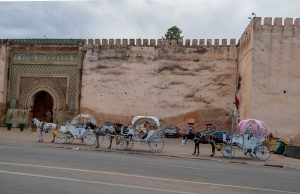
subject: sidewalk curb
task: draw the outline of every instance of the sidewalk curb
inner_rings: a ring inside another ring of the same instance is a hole
[[[82,148],[76,147],[78,148],[73,148],[61,146],[50,146],[46,145],[46,146],[35,145],[31,145],[31,146],[38,147],[44,147],[55,148],[68,149],[81,150],[85,150],[112,153],[120,153],[136,155],[141,155],[156,156],[173,158],[192,159],[196,160],[200,160],[211,161],[228,163],[243,164],[255,166],[260,166],[277,168],[290,169],[296,170],[300,170],[300,167],[284,165],[275,164],[259,163],[248,162],[240,161],[232,161],[222,160],[210,158],[203,158],[183,156],[174,155],[162,154],[153,153],[153,154],[138,152],[133,152],[114,150],[107,150],[99,149],[95,150],[95,149]]]

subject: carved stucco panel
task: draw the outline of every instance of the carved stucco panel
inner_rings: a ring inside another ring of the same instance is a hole
[[[25,108],[29,108],[31,101],[36,93],[40,91],[45,91],[49,93],[52,97],[54,102],[54,106],[53,109],[56,110],[63,110],[65,109],[66,101],[63,91],[57,85],[46,78],[41,78],[35,80],[26,86],[21,95],[20,94],[19,105],[21,109]]]
[[[69,77],[68,87],[68,91],[66,92],[68,101],[75,101],[76,89],[76,73],[77,67],[75,66],[53,65],[30,65],[18,64],[12,66],[11,76],[10,81],[10,86],[9,99],[17,99],[18,88],[19,84],[18,81],[18,77],[21,75],[35,76],[40,75],[47,75],[64,76]],[[20,96],[19,101],[20,103],[22,100]],[[25,104],[24,102],[23,107]]]

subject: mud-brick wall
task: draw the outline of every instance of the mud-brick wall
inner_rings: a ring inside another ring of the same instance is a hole
[[[238,71],[236,89],[237,87],[237,94],[236,94],[239,101],[239,116],[236,120],[236,124],[240,121],[246,119],[253,118],[251,114],[251,102],[252,82],[253,82],[252,78],[253,74],[252,70],[253,54],[253,25],[254,21],[258,18],[253,18],[253,19],[247,27],[243,33],[239,41],[238,56]]]
[[[255,18],[253,25],[253,57],[252,66],[253,78],[251,97],[251,116],[254,118],[258,118],[264,121],[271,132],[278,132],[287,134],[300,129],[300,106],[299,102],[300,96],[300,67],[299,63],[300,59],[300,18],[295,19],[291,18],[273,18],[264,18],[263,23],[260,18]]]
[[[0,87],[0,125],[3,125],[4,121],[5,122],[4,118],[6,105],[5,100],[6,91],[5,86],[6,81],[4,80],[6,79],[5,74],[6,55],[6,44],[2,41],[4,40],[0,40],[0,84],[1,82]]]
[[[231,40],[228,46],[226,40],[222,40],[222,45],[218,44],[220,40],[215,40],[214,46],[209,38],[204,45],[205,40],[186,40],[184,45],[181,41],[171,43],[151,40],[149,45],[148,40],[126,40],[115,40],[98,40],[90,40],[85,45],[86,50],[83,63],[80,109],[81,113],[89,113],[96,117],[101,125],[106,121],[112,121],[130,124],[133,117],[139,115],[154,116],[163,120],[163,126],[176,125],[180,127],[183,133],[188,131],[187,121],[191,119],[195,121],[195,131],[204,130],[206,123],[212,123],[214,128],[226,130],[231,130],[231,118],[229,114],[233,109],[233,104],[236,85],[236,58],[237,54],[235,40]]]

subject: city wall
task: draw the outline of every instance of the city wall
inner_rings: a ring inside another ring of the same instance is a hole
[[[236,88],[237,94],[236,94],[238,98],[240,103],[239,108],[239,116],[240,114],[239,120],[241,120],[251,118],[251,102],[252,80],[252,76],[253,47],[253,22],[255,19],[254,17],[253,19],[247,27],[243,33],[239,41],[238,46],[238,53],[237,57],[238,65],[238,73],[236,83]]]
[[[6,105],[6,90],[5,86],[7,82],[6,81],[6,76],[5,78],[6,72],[6,68],[5,64],[6,60],[6,45],[0,39],[0,84],[0,120],[1,118],[0,123],[4,122],[4,118]]]
[[[293,20],[293,18],[274,18],[273,23],[271,18],[264,18],[262,26],[261,23],[261,19],[257,18],[253,24],[253,29],[254,33],[253,40],[253,80],[251,99],[251,114],[254,117],[260,118],[266,122],[270,129],[287,133],[300,129],[300,104],[298,103],[300,96],[300,64],[299,66],[300,57],[299,53],[300,49],[300,18]]]
[[[270,131],[286,133],[299,129],[300,117],[298,100],[300,96],[300,63],[300,19],[284,18],[266,18],[254,17],[244,31],[238,43],[233,39],[214,40],[210,39],[177,40],[131,39],[95,39],[83,40],[83,63],[80,84],[80,113],[90,113],[97,118],[101,124],[106,121],[120,122],[130,124],[133,117],[139,115],[155,116],[162,120],[162,125],[177,125],[186,133],[188,127],[187,122],[195,121],[195,131],[204,129],[206,123],[212,123],[214,129],[231,130],[231,118],[229,114],[233,109],[234,94],[236,93],[240,103],[238,120],[256,118],[265,122]],[[1,39],[0,44],[0,110],[5,113],[7,86],[5,77],[7,69],[5,68],[7,51],[5,40]]]
[[[187,121],[195,121],[195,130],[202,130],[206,128],[205,124],[212,123],[214,128],[225,130],[231,130],[231,118],[229,114],[233,109],[237,66],[236,60],[237,56],[236,41],[231,39],[229,45],[225,38],[220,45],[219,40],[215,40],[213,45],[211,39],[205,40],[196,40],[174,41],[150,40],[119,39],[115,40],[98,39],[94,40],[90,39],[84,44],[85,51],[83,65],[80,109],[84,113],[90,113],[98,118],[100,123],[107,121],[120,122],[130,124],[133,117],[139,115],[155,116],[162,120],[164,126],[171,125],[178,125],[184,133],[188,131]]]
[[[300,57],[299,52],[300,46],[300,19],[284,18],[273,18],[267,17],[262,20],[260,17],[255,17],[250,23],[240,38],[239,51],[238,58],[239,56],[239,75],[241,75],[241,87],[237,94],[242,101],[240,110],[241,118],[256,118],[264,121],[267,125],[270,131],[275,132],[288,133],[299,129],[300,120],[300,116],[299,112],[300,106],[298,102],[300,95],[300,68],[299,63]]]

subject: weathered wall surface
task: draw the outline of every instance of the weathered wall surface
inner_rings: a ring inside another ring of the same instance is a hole
[[[253,25],[253,29],[254,33],[253,40],[252,82],[251,107],[251,117],[261,119],[266,123],[270,130],[285,133],[289,133],[299,128],[300,122],[300,106],[299,102],[300,94],[300,67],[299,63],[300,59],[300,19],[296,19],[288,18],[284,19],[284,25],[282,25],[282,18],[275,18],[272,25],[272,18],[265,18],[263,24],[261,24],[261,18],[256,18]]]
[[[204,46],[204,40],[200,40],[200,45],[194,39],[191,46],[188,39],[184,45],[180,42],[165,43],[164,46],[159,39],[157,46],[154,40],[150,40],[150,46],[147,40],[137,40],[136,45],[133,39],[127,46],[127,40],[123,40],[122,45],[120,40],[109,40],[108,45],[106,40],[102,40],[102,45],[100,40],[89,40],[84,58],[83,65],[81,99],[81,113],[89,113],[98,118],[100,124],[106,121],[112,121],[126,123],[130,124],[133,117],[139,115],[144,115],[155,116],[165,121],[162,125],[176,125],[183,129],[187,132],[188,125],[186,124],[189,119],[194,119],[195,123],[195,131],[205,129],[205,123],[213,123],[213,127],[218,129],[231,130],[231,118],[228,114],[233,108],[237,68],[236,70],[236,62],[237,54],[235,40],[231,40],[231,44],[228,46],[226,40],[223,40],[222,45],[218,45],[218,40],[215,41],[216,45],[211,45],[211,40],[207,40],[207,44]]]
[[[0,40],[1,41],[0,44],[0,84],[1,82],[0,87],[0,119],[5,113],[6,104],[5,101],[5,97],[6,93],[5,86],[6,81],[5,80],[5,73],[6,55],[6,45]]]
[[[243,33],[239,41],[238,52],[238,72],[236,85],[237,91],[237,96],[239,100],[240,104],[239,107],[239,111],[240,117],[238,117],[238,120],[242,120],[246,119],[251,118],[251,103],[252,81],[252,71],[253,49],[253,20],[252,20]]]
[[[240,115],[239,120],[254,118],[264,121],[271,132],[289,133],[299,128],[300,122],[300,104],[298,103],[300,95],[300,19],[287,18],[283,20],[279,18],[264,18],[263,25],[260,17],[254,17],[246,28],[237,45],[234,39],[228,45],[225,39],[220,45],[217,39],[213,45],[211,39],[192,40],[165,42],[158,40],[125,39],[109,40],[84,40],[83,49],[83,63],[81,59],[81,40],[72,53],[78,52],[78,57],[76,75],[76,82],[69,82],[68,87],[74,87],[75,105],[80,92],[80,113],[86,113],[91,114],[97,118],[102,125],[105,120],[130,124],[133,117],[139,115],[155,116],[163,120],[163,126],[176,125],[183,129],[183,133],[188,131],[187,121],[195,120],[195,131],[204,130],[206,123],[213,123],[213,129],[231,130],[231,118],[229,114],[233,109],[234,95],[236,91],[240,102]],[[0,117],[5,114],[7,89],[6,64],[9,64],[6,57],[9,50],[6,46],[6,40],[0,39]]]

